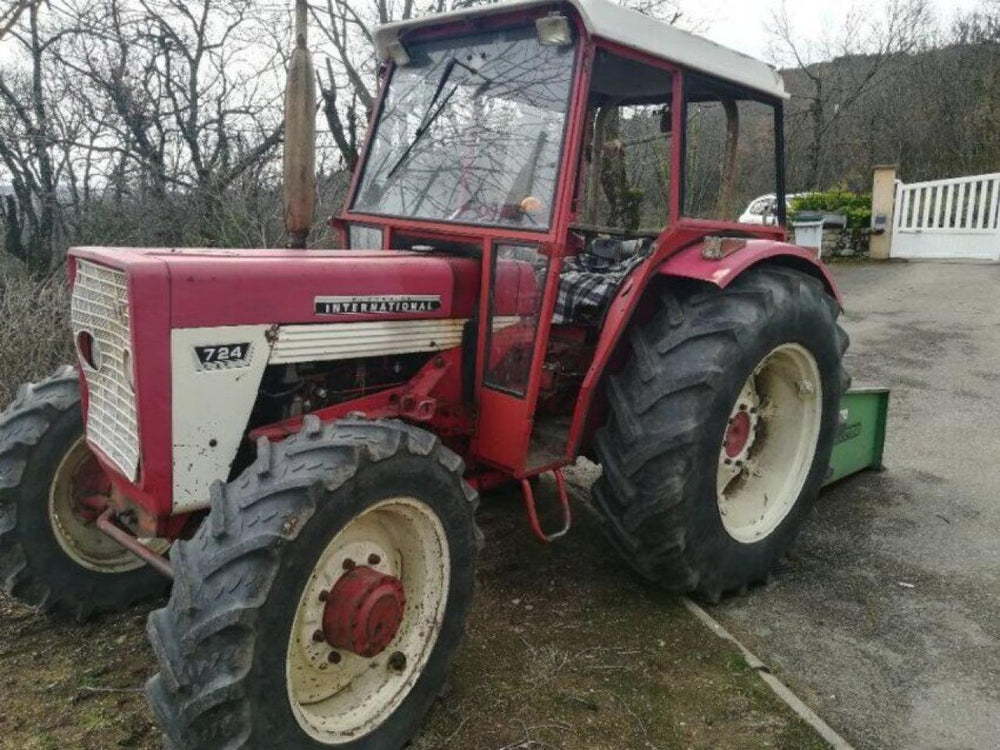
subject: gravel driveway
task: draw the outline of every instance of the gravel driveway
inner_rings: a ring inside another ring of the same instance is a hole
[[[961,264],[895,264],[834,266],[847,306],[845,326],[853,339],[847,362],[855,383],[885,385],[892,389],[885,461],[888,471],[849,478],[827,491],[789,559],[770,585],[711,609],[713,614],[754,650],[842,735],[859,748],[999,748],[1000,740],[1000,266]]]

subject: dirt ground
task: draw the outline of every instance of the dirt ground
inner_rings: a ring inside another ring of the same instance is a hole
[[[596,522],[577,503],[577,528],[560,543],[545,548],[531,538],[517,494],[499,490],[485,500],[479,517],[488,541],[480,561],[477,596],[466,641],[455,664],[449,688],[414,745],[414,750],[644,750],[675,748],[822,748],[826,745],[768,689],[732,647],[709,632],[688,613],[679,600],[647,589],[626,569],[603,538]],[[21,750],[155,748],[160,744],[140,688],[154,667],[144,634],[145,617],[155,603],[77,627],[58,625],[0,595],[0,748]]]

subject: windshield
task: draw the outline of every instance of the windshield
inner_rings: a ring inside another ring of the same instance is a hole
[[[434,220],[512,226],[527,229],[547,229],[550,223],[573,70],[573,46],[541,46],[534,25],[406,45],[411,63],[394,69],[352,208],[360,212]]]

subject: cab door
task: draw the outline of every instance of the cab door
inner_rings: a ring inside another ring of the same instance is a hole
[[[477,381],[479,417],[473,452],[484,461],[521,477],[536,464],[529,456],[529,446],[538,394],[542,363],[547,346],[558,283],[560,259],[554,256],[551,245],[497,241],[489,244],[484,260],[488,269],[487,293],[484,297],[480,333],[481,345]]]

